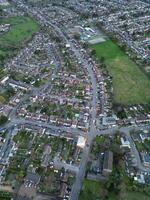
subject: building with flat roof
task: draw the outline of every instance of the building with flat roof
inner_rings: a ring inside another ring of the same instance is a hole
[[[110,151],[106,151],[104,155],[103,169],[102,174],[105,176],[109,175],[112,171],[113,169],[113,153]]]
[[[36,173],[28,172],[25,178],[24,183],[27,184],[31,184],[35,186],[38,185],[39,181],[40,183],[40,176]]]
[[[108,117],[104,116],[102,119],[102,125],[107,126],[117,125],[116,124],[116,118],[114,117]]]
[[[122,148],[127,147],[130,149],[131,148],[130,143],[125,137],[121,137],[121,147],[124,147]]]
[[[84,147],[86,143],[86,138],[82,136],[79,136],[78,139],[77,143],[77,147],[84,148]]]
[[[143,162],[146,167],[150,167],[150,153],[145,153],[147,154],[144,154],[143,158]]]

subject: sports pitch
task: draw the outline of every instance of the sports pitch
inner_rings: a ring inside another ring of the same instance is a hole
[[[124,53],[120,47],[116,45],[113,41],[109,40],[106,41],[95,45],[91,45],[91,48],[96,50],[96,54],[98,58],[104,57],[105,59],[105,63],[110,74],[112,75],[113,79],[113,99],[115,103],[123,104],[126,105],[141,104],[145,104],[150,103],[150,81],[148,77],[144,74],[134,62],[130,60],[128,56]]]

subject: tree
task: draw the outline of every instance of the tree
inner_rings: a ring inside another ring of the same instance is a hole
[[[94,49],[91,50],[91,55],[96,55],[96,50]]]
[[[100,62],[103,63],[105,62],[105,57],[102,56],[100,59]]]
[[[84,42],[83,44],[83,48],[87,49],[88,48],[88,44]]]
[[[5,99],[3,96],[0,96],[0,103],[3,104],[4,104],[6,100]]]
[[[8,118],[6,116],[2,115],[0,117],[0,125],[1,125],[5,124],[8,120]]]
[[[74,37],[76,40],[80,40],[80,34],[78,33],[76,33],[75,32]]]

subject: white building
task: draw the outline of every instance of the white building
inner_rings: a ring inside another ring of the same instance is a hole
[[[121,137],[121,147],[126,147],[131,148],[130,143],[125,137]]]
[[[84,148],[86,143],[86,138],[82,136],[79,136],[78,139],[77,146],[81,148]]]

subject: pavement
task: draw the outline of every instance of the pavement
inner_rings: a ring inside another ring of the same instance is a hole
[[[61,161],[60,161],[59,157],[55,157],[54,160],[54,165],[56,169],[60,169],[64,168],[67,172],[67,170],[75,174],[77,174],[79,170],[79,167],[75,165],[66,163]]]
[[[29,14],[32,14],[38,21],[42,26],[47,26],[53,29],[53,30],[61,39],[64,44],[70,44],[70,50],[72,51],[75,58],[87,72],[90,78],[92,88],[91,113],[90,127],[86,135],[88,145],[84,147],[79,167],[61,162],[55,159],[55,163],[58,167],[62,166],[67,169],[76,173],[76,179],[73,185],[70,198],[72,200],[78,200],[79,195],[85,175],[86,167],[88,160],[89,155],[92,142],[94,138],[98,135],[105,135],[109,134],[110,135],[115,134],[118,127],[108,129],[100,131],[96,129],[95,122],[97,114],[98,92],[96,77],[92,68],[92,64],[89,64],[86,58],[81,52],[81,47],[77,48],[74,43],[70,40],[66,36],[59,27],[54,24],[48,20],[44,14],[40,11],[34,10],[27,5],[23,8],[17,0],[12,0],[17,4],[20,9],[22,9]],[[9,116],[10,122],[3,127],[10,129],[9,130],[6,139],[6,141],[2,148],[0,152],[0,158],[2,159],[9,154],[7,153],[11,147],[10,141],[13,127],[22,124],[27,124],[32,126],[36,126],[50,129],[55,130],[55,133],[60,135],[61,132],[66,131],[71,133],[74,135],[84,135],[85,137],[85,132],[80,131],[76,129],[65,127],[59,127],[43,122],[34,121],[16,118],[16,112],[17,108],[29,98],[31,94],[36,94],[42,89],[47,88],[51,82],[51,78],[56,76],[60,66],[59,64],[58,67],[54,72],[52,77],[50,77],[49,83],[47,83],[39,89],[35,89],[29,93],[24,96],[20,102],[12,111]],[[142,165],[139,154],[130,135],[130,131],[135,127],[123,127],[118,130],[124,133],[130,142],[131,147],[137,160],[138,168],[144,171],[150,171]],[[80,3],[76,0],[76,4]]]
[[[13,145],[11,139],[13,128],[14,127],[10,127],[10,128],[6,130],[8,131],[6,137],[5,142],[1,148],[0,153],[0,163],[4,163],[8,161],[7,160],[8,158]]]

